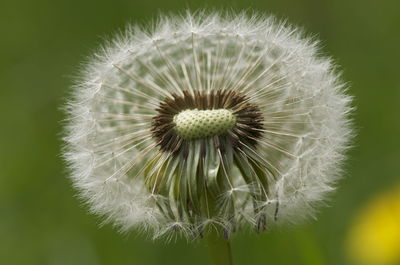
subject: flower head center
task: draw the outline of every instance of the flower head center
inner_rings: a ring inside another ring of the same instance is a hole
[[[187,109],[182,111],[174,116],[173,120],[175,124],[175,129],[178,135],[187,140],[211,137],[217,135],[222,135],[235,126],[236,122],[236,117],[231,110],[225,109],[215,109],[205,110],[191,109]]]
[[[173,94],[171,98],[166,98],[161,101],[157,110],[158,114],[153,117],[152,126],[152,135],[155,140],[162,151],[172,152],[176,155],[187,153],[191,140],[214,138],[219,142],[216,145],[223,153],[226,148],[242,148],[244,143],[247,146],[253,146],[257,144],[257,139],[261,138],[261,130],[263,127],[263,117],[258,106],[252,103],[246,95],[230,90],[216,90],[208,92],[202,91],[194,93],[184,90],[182,95]]]

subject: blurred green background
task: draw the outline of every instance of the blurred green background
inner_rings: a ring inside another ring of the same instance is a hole
[[[360,207],[376,194],[400,182],[400,2],[396,0],[239,0],[235,1],[163,0],[89,0],[1,0],[0,5],[0,264],[13,265],[42,265],[175,264],[207,264],[206,249],[202,243],[189,244],[184,240],[169,244],[153,242],[140,234],[121,235],[109,225],[99,228],[99,219],[87,213],[86,209],[76,197],[60,155],[61,121],[64,117],[60,107],[82,60],[106,38],[125,26],[129,22],[145,24],[161,11],[181,11],[185,8],[232,8],[236,10],[246,9],[275,14],[305,28],[311,33],[317,33],[322,42],[324,52],[334,57],[344,72],[344,78],[351,84],[350,93],[355,96],[355,119],[358,135],[346,165],[346,175],[328,206],[320,210],[317,221],[313,220],[299,226],[273,230],[261,235],[242,233],[233,238],[233,252],[236,264],[315,265],[352,264],[346,256],[346,239],[352,219]]]

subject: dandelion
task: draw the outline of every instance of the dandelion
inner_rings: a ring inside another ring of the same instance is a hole
[[[66,128],[66,158],[72,170],[71,176],[74,184],[94,212],[125,230],[140,228],[151,231],[155,238],[177,232],[189,237],[200,237],[214,232],[227,239],[236,230],[247,225],[259,232],[276,223],[295,223],[314,215],[314,207],[329,193],[340,174],[340,166],[351,135],[349,120],[351,98],[344,94],[345,86],[336,72],[331,60],[318,55],[317,42],[306,37],[297,29],[270,17],[250,16],[245,14],[227,15],[198,13],[194,15],[162,17],[149,33],[132,26],[121,36],[96,53],[83,70],[68,106],[69,123]]]
[[[400,263],[400,187],[397,183],[395,187],[376,195],[359,210],[353,219],[352,225],[349,230],[346,244],[348,255],[352,264],[367,265],[395,265]]]

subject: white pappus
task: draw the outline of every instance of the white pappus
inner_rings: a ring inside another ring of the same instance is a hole
[[[164,16],[147,32],[133,26],[99,51],[88,61],[74,87],[68,103],[64,156],[71,170],[72,181],[93,212],[125,230],[135,228],[151,230],[155,237],[177,231],[189,236],[201,236],[207,224],[223,228],[226,237],[240,227],[251,225],[258,231],[264,230],[271,224],[282,222],[295,223],[313,215],[315,206],[330,192],[341,173],[340,166],[352,135],[350,115],[351,111],[351,97],[345,94],[345,86],[330,59],[320,56],[317,41],[310,39],[297,29],[273,18],[247,14],[189,13],[184,16]]]

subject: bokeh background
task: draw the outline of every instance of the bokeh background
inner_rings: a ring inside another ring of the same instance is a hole
[[[317,34],[322,41],[323,51],[333,57],[341,65],[345,79],[351,86],[349,92],[355,96],[355,123],[358,134],[346,165],[346,175],[327,207],[321,209],[317,220],[312,220],[299,226],[273,230],[263,234],[242,233],[233,237],[233,253],[236,264],[313,265],[362,264],[359,257],[378,250],[378,257],[371,265],[400,264],[400,241],[395,238],[400,236],[400,204],[393,201],[400,192],[394,188],[400,184],[400,2],[396,0],[236,0],[231,1],[169,0],[0,0],[0,265],[98,265],[207,264],[206,248],[202,243],[189,243],[181,239],[172,243],[154,242],[134,232],[129,235],[121,235],[110,226],[99,227],[100,220],[89,214],[77,198],[69,180],[60,153],[63,114],[60,110],[74,75],[83,59],[103,41],[129,22],[144,24],[161,12],[177,12],[185,9],[212,8],[224,8],[272,13]],[[389,192],[393,196],[383,196]]]

